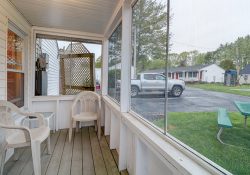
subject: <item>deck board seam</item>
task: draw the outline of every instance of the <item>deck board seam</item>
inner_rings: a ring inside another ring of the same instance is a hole
[[[18,157],[21,157],[24,153],[26,149],[26,148],[22,150],[20,156]],[[14,162],[11,166],[11,167],[8,168],[8,170],[12,169],[15,165],[15,164]],[[14,155],[14,153],[9,160],[10,161],[15,161],[13,159]],[[4,175],[8,175],[8,172],[10,171],[6,172],[5,171]],[[7,170],[6,169],[6,171],[7,171]]]
[[[63,153],[65,146],[66,141],[67,141],[68,132],[67,130],[66,136],[64,142],[62,154],[61,153],[60,160],[58,170],[56,174],[58,175],[59,173],[60,168],[62,159]]]
[[[83,143],[82,145],[83,142],[82,135],[83,137],[82,133],[82,129],[81,127],[79,132],[81,133],[81,138],[80,136],[81,140],[81,144],[82,154],[82,164],[81,162],[82,168],[82,175],[84,171],[83,170],[84,166],[83,168]]]
[[[98,138],[96,132],[93,133],[96,135],[98,142],[98,144],[101,152],[101,156],[105,166],[105,168],[108,175],[108,171],[106,166],[106,163],[105,163],[104,157],[103,157],[103,153],[101,148],[101,146]],[[89,127],[89,131],[91,127]],[[91,144],[91,147],[92,147],[92,144]],[[95,174],[96,174],[96,171],[95,171]],[[92,142],[91,143],[92,143]],[[93,155],[92,155],[93,156]],[[93,161],[94,161],[94,160]]]
[[[105,167],[107,173],[108,175],[108,170],[105,159],[104,160],[103,152],[102,148],[100,144],[100,141],[97,136],[96,132],[94,132],[98,140],[98,145],[99,145],[102,157]],[[100,139],[101,139],[101,138],[100,137]]]
[[[111,154],[113,158],[113,159],[115,162],[119,172],[120,173],[118,165],[118,162],[115,161],[115,157],[114,156],[112,150],[110,149]],[[105,137],[104,135],[105,139],[105,140],[108,146],[110,147],[109,143],[108,143],[106,135]]]
[[[73,142],[72,145],[72,151],[71,149],[72,155],[70,165],[70,175],[71,175],[72,167],[73,151],[74,147],[74,146],[75,132],[73,128],[72,129],[72,137],[71,141]]]
[[[52,155],[53,155],[57,144],[60,136],[62,132],[61,133],[61,129],[59,132],[60,132],[56,140],[56,142],[53,150],[51,155],[50,156],[48,164],[46,168],[45,175],[47,174],[47,172],[49,165],[51,161]],[[43,153],[46,149],[46,145],[45,147]],[[34,173],[33,172],[33,174],[34,174]]]
[[[23,170],[25,166],[28,162],[29,161],[27,161],[21,169],[20,173],[18,174],[20,175]],[[23,152],[24,155],[25,151],[27,148],[28,151],[29,148],[28,148],[29,147],[25,148],[25,150]],[[32,157],[32,155],[27,159],[28,160],[30,160]],[[30,150],[31,152],[31,147]],[[21,157],[20,155],[19,158]]]
[[[89,127],[87,130],[88,134],[87,132],[89,139],[90,145],[90,149],[92,158],[92,162],[94,169],[95,175],[96,173],[96,169],[94,165],[94,158],[92,153],[93,149],[92,151],[91,140],[90,136]]]
[[[95,175],[96,173],[96,168],[94,162],[93,152],[91,139],[90,136],[90,130],[89,132],[90,127],[87,129],[89,134],[90,144],[91,152],[93,160],[94,169]],[[106,168],[106,167],[105,166],[105,168]]]

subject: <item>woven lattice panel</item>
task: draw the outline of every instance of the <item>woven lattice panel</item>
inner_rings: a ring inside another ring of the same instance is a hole
[[[90,53],[86,47],[81,43],[76,42],[78,43],[73,43],[68,46],[64,53],[65,54],[79,54],[86,53]]]
[[[93,63],[94,55],[88,52],[88,50],[81,44],[76,43],[69,46],[64,53],[65,54],[60,54],[60,65],[61,69],[60,73],[61,83],[61,94],[66,95],[73,95],[77,94],[82,91],[87,90],[94,91],[94,80],[93,67]],[[71,48],[73,50],[70,52]]]

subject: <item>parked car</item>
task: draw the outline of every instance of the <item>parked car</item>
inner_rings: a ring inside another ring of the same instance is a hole
[[[139,75],[138,73],[137,79],[132,79],[131,82],[131,96],[133,97],[137,96],[139,92],[159,91],[164,92],[165,90],[165,79],[166,79],[165,75],[157,73],[140,73]],[[182,80],[172,79],[168,79],[168,94],[175,97],[180,97],[183,92],[185,88],[185,82]],[[120,86],[120,81],[119,79],[117,84],[118,90]]]

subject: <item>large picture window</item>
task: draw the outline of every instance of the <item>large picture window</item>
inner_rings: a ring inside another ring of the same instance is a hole
[[[113,99],[119,103],[120,101],[120,95],[121,67],[121,41],[122,29],[121,24],[120,24],[109,38],[109,49],[108,68],[108,95],[113,98]]]
[[[24,43],[23,38],[18,35],[14,32],[12,30],[8,29],[7,40],[7,100],[20,107],[24,106],[24,79],[23,66],[24,52],[23,45]]]
[[[169,30],[170,34],[168,44],[166,43],[167,1],[138,0],[133,7],[132,24],[132,39],[133,55],[131,69],[131,109],[146,121],[167,135],[171,135],[179,140],[179,144],[188,149],[197,151],[193,152],[204,160],[204,156],[234,174],[250,174],[250,126],[246,113],[250,108],[250,82],[248,76],[250,77],[250,23],[248,19],[250,15],[249,7],[250,3],[244,0],[234,1],[225,1],[209,0],[205,1],[195,0],[180,1],[176,0],[171,1],[169,21],[170,26]]]
[[[82,91],[95,91],[95,85],[96,87],[96,91],[100,92],[100,81],[101,73],[100,69],[101,55],[101,46],[100,41],[94,41],[74,38],[60,37],[47,35],[37,34],[36,42],[35,75],[35,96],[44,96],[67,95],[75,95]],[[94,65],[96,61],[97,66]]]
[[[167,15],[164,3],[159,3],[155,1],[149,0],[138,0],[136,4],[133,6],[132,17],[132,43],[133,53],[131,71],[131,97],[131,109],[141,115],[145,119],[151,123],[158,119],[164,119],[164,110],[165,102],[164,98],[165,88],[165,83],[166,79],[164,73],[166,54],[166,27]],[[155,71],[150,71],[153,69],[158,69]]]

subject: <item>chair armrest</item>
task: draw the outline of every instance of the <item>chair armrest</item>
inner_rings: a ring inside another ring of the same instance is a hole
[[[30,130],[29,128],[22,126],[15,126],[17,125],[13,126],[0,124],[0,128],[7,129],[11,129],[15,130],[13,129],[18,130],[22,130],[28,133],[29,137],[29,141],[31,139]]]

